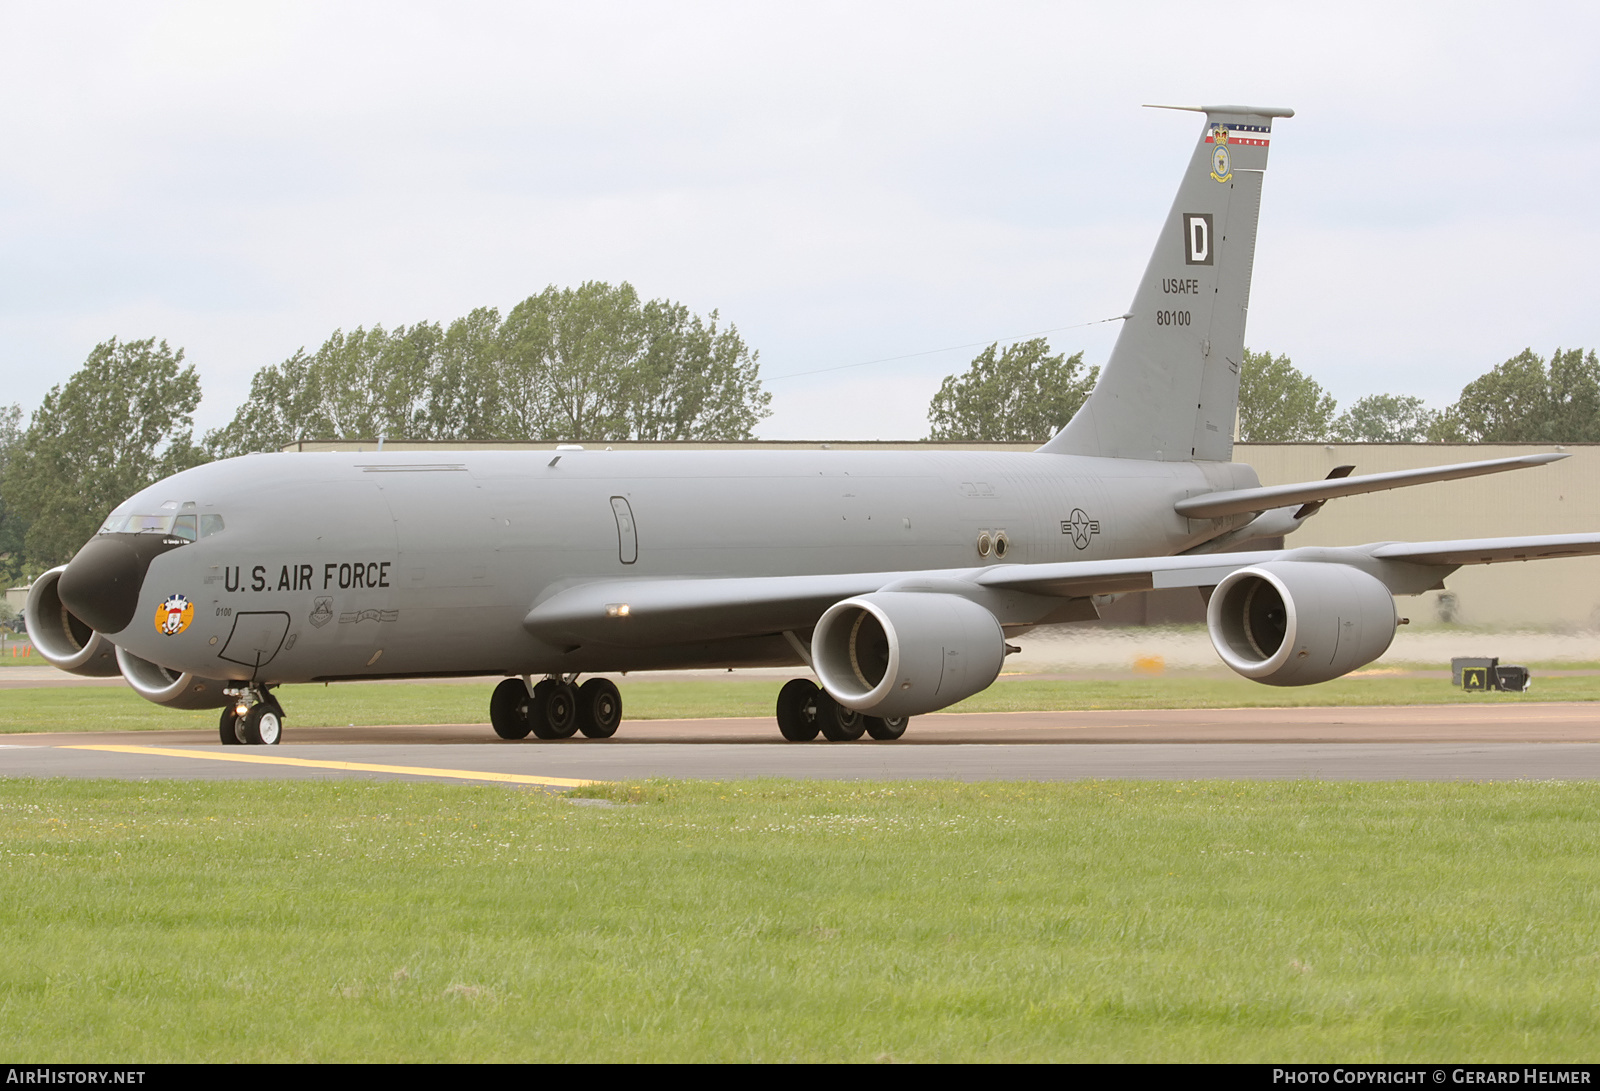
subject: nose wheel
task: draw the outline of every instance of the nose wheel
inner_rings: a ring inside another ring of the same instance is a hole
[[[284,721],[286,716],[280,703],[268,690],[251,687],[232,695],[232,702],[222,709],[219,720],[219,740],[224,745],[277,745],[281,741]]]

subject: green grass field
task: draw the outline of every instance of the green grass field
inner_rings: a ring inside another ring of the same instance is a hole
[[[1289,689],[1268,687],[1237,677],[1176,673],[1158,677],[1120,680],[1048,681],[1002,677],[994,686],[947,711],[958,712],[1109,709],[1263,707],[1560,701],[1600,700],[1600,674],[1538,677],[1530,694],[1464,693],[1441,679],[1374,674],[1358,675],[1319,685]],[[278,693],[289,714],[288,727],[358,724],[416,724],[487,723],[488,685],[434,684],[377,685],[285,686]],[[0,733],[71,731],[144,730],[214,727],[218,713],[173,711],[149,704],[126,687],[12,689],[0,694]],[[781,680],[736,680],[628,681],[621,683],[626,720],[772,715]]]
[[[655,783],[583,790],[625,805],[583,806],[536,792],[390,783],[151,783],[0,780],[0,927],[0,1054],[49,1061],[840,1060],[1590,1061],[1600,1029],[1600,786],[1592,784],[1100,783],[1053,784]]]

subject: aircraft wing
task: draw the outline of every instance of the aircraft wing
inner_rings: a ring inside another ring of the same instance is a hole
[[[1174,506],[1178,514],[1191,518],[1215,518],[1331,499],[1439,481],[1460,479],[1546,464],[1569,457],[1568,453],[1549,452],[1507,458],[1279,485],[1207,493],[1181,500]]]
[[[772,577],[682,578],[621,580],[583,583],[561,590],[535,605],[522,624],[532,635],[557,645],[596,641],[634,646],[676,640],[691,641],[809,629],[829,606],[843,599],[881,589],[887,583],[915,573],[886,572]]]
[[[1418,593],[1462,565],[1600,554],[1600,534],[1571,534],[1413,543],[1382,543],[1340,548],[1313,547],[1239,553],[1169,556],[940,570],[758,577],[642,579],[597,581],[570,586],[538,602],[523,620],[526,631],[557,646],[594,642],[631,646],[678,641],[700,641],[808,630],[831,604],[856,595],[895,590],[956,593],[985,604],[1007,623],[1031,623],[1048,612],[1049,601],[1163,588],[1214,586],[1237,568],[1276,561],[1347,564],[1367,570],[1400,594]]]
[[[1591,555],[1600,551],[1595,544],[1597,536],[1590,534],[1513,537],[1415,543],[1395,542],[1366,547],[1374,558],[1382,560],[1399,560],[1415,564],[1456,567],[1467,565]]]
[[[524,619],[524,628],[541,639],[560,645],[590,642],[642,645],[677,640],[702,640],[809,629],[829,606],[851,596],[887,590],[943,591],[985,600],[1003,609],[995,597],[1009,591],[1053,600],[1166,587],[1213,585],[1236,567],[1281,556],[1282,550],[1221,555],[1164,557],[977,568],[766,577],[720,577],[616,580],[581,583],[559,591],[536,604]]]

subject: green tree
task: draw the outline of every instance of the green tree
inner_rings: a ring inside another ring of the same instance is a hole
[[[1379,394],[1359,398],[1333,422],[1331,437],[1339,442],[1375,442],[1398,443],[1426,441],[1439,414],[1426,408],[1421,397]]]
[[[1014,343],[1001,351],[995,342],[978,355],[964,374],[947,376],[929,405],[930,439],[946,441],[996,441],[1043,442],[1064,426],[1087,398],[1098,377],[1099,368],[1083,369],[1082,353],[1050,355],[1048,340],[1040,338]]]
[[[702,319],[683,305],[664,300],[641,302],[632,285],[588,282],[575,289],[548,288],[509,311],[502,332],[497,385],[503,409],[500,432],[503,437],[555,440],[735,440],[752,438],[754,425],[769,414],[770,395],[760,387],[758,355],[747,347],[733,325],[720,329],[717,311]]]
[[[1441,441],[1474,442],[1600,442],[1600,361],[1593,350],[1557,350],[1547,362],[1528,348],[1466,385],[1456,403],[1446,410],[1432,431],[1431,438]]]
[[[483,307],[441,329],[438,324],[338,331],[312,356],[302,349],[283,363],[262,368],[252,380],[251,393],[229,424],[206,437],[208,446],[218,457],[277,448],[297,439],[350,438],[596,440],[743,439],[768,412],[770,396],[760,388],[756,354],[747,348],[734,327],[719,328],[717,312],[704,319],[667,300],[642,303],[632,286],[589,282],[575,289],[549,288],[515,306],[502,322],[499,311]]]
[[[260,450],[274,450],[299,438],[373,438],[456,439],[479,438],[466,433],[467,407],[493,401],[482,396],[475,372],[480,366],[476,359],[461,361],[461,345],[471,337],[460,333],[454,341],[436,324],[422,323],[389,331],[380,326],[335,331],[313,356],[301,349],[283,363],[262,368],[252,379],[250,395],[229,424],[206,435],[206,447],[219,458]],[[457,325],[467,326],[472,316]]]
[[[504,351],[499,385],[514,413],[505,423],[510,437],[572,441],[631,438],[624,435],[623,407],[633,362],[643,353],[642,307],[632,286],[588,282],[575,289],[549,288],[515,306],[508,314],[503,331]]]
[[[206,456],[192,442],[193,415],[202,395],[193,365],[182,365],[183,353],[153,339],[123,343],[114,338],[95,347],[81,369],[64,384],[50,389],[8,462],[4,478],[7,507],[27,523],[25,547],[29,564],[41,569],[66,561],[96,530],[108,512],[128,496],[159,479],[204,461]]]
[[[622,400],[624,430],[628,438],[651,440],[735,440],[752,438],[755,425],[770,413],[770,394],[760,388],[757,354],[748,349],[733,326],[719,330],[717,310],[705,318],[690,313],[684,305],[656,299],[642,307],[642,351],[630,367],[628,396]]]
[[[26,525],[7,498],[9,487],[6,482],[7,468],[15,454],[19,452],[24,433],[22,408],[19,404],[0,409],[0,579],[8,585],[26,581],[24,542]]]
[[[1239,398],[1239,441],[1244,442],[1275,442],[1320,441],[1329,437],[1336,408],[1335,400],[1312,379],[1294,367],[1286,354],[1275,356],[1269,352],[1256,353],[1246,348],[1241,372]]]

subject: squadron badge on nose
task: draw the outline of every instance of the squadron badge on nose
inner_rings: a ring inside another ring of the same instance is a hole
[[[185,631],[193,619],[194,613],[193,604],[181,594],[175,594],[168,597],[158,608],[154,621],[156,628],[165,635],[172,636],[178,635]]]

